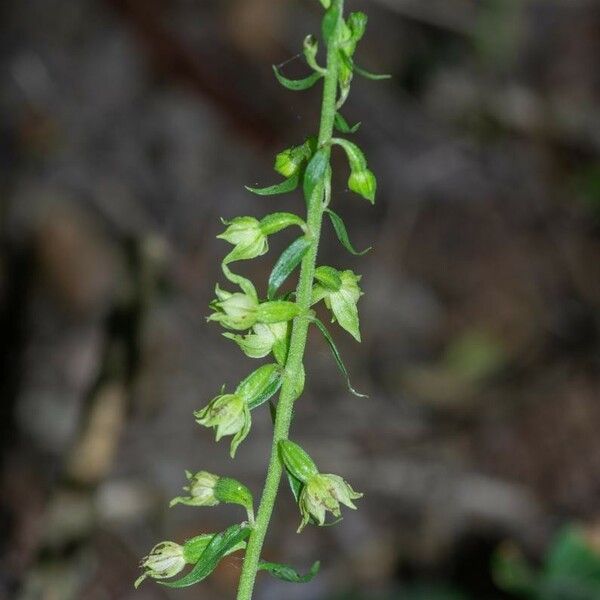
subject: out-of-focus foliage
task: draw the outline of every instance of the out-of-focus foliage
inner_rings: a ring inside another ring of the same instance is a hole
[[[519,549],[511,544],[501,546],[494,558],[493,567],[495,577],[499,585],[506,590],[514,593],[520,598],[535,600],[597,600],[600,596],[600,547],[591,534],[576,526],[570,526],[559,533],[548,550],[542,565],[538,567],[532,566]]]

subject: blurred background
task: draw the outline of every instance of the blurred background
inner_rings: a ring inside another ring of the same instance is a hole
[[[361,272],[366,293],[359,304],[364,342],[359,346],[341,329],[334,334],[357,387],[370,398],[350,397],[324,342],[313,333],[307,358],[308,386],[294,418],[293,434],[328,471],[342,474],[366,495],[339,527],[295,533],[299,514],[283,486],[264,552],[266,558],[290,562],[302,570],[321,558],[322,573],[305,587],[260,577],[256,600],[474,600],[521,598],[600,599],[600,370],[600,7],[597,0],[348,0],[348,9],[368,11],[370,23],[356,58],[366,69],[394,74],[390,82],[355,81],[345,117],[364,123],[356,136],[380,182],[375,208],[346,190],[346,162],[337,154],[333,208],[344,216],[356,247],[375,246],[361,259],[347,255],[327,228],[320,262]],[[273,154],[315,132],[320,106],[320,88],[292,94],[276,84],[269,65],[283,63],[288,78],[309,72],[298,55],[305,34],[319,31],[320,5],[314,0],[4,0],[0,5],[0,388],[0,598],[24,600],[233,599],[241,558],[230,556],[202,586],[172,593],[150,582],[133,592],[139,560],[156,542],[220,530],[241,517],[237,507],[166,509],[184,483],[184,470],[206,469],[241,479],[260,494],[272,430],[267,410],[255,412],[252,433],[231,462],[226,441],[215,446],[211,432],[195,424],[191,413],[256,366],[205,320],[226,245],[214,238],[222,228],[218,218],[304,210],[300,194],[261,198],[246,193],[244,184],[268,185],[280,179],[272,170]],[[271,253],[245,268],[263,283],[276,256],[292,239],[284,233],[273,240]]]

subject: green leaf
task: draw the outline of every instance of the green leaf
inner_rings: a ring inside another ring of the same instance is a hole
[[[334,123],[336,129],[342,133],[347,134],[351,134],[356,132],[360,128],[361,122],[359,122],[352,126],[350,126],[346,119],[338,112],[336,112]]]
[[[308,164],[304,176],[303,186],[304,196],[307,203],[310,203],[312,195],[316,186],[324,180],[329,164],[329,154],[325,149],[321,148],[314,155]]]
[[[563,529],[556,538],[546,558],[545,573],[549,576],[556,577],[573,578],[574,580],[594,582],[600,586],[600,554],[594,550],[586,539],[584,531],[574,525]]]
[[[327,10],[322,21],[322,31],[323,39],[329,44],[333,35],[336,33],[338,24],[340,21],[340,9],[339,2],[334,1],[331,6]]]
[[[293,91],[301,91],[309,89],[314,86],[316,82],[323,77],[323,73],[315,72],[306,78],[298,80],[292,80],[285,77],[280,73],[277,67],[273,64],[273,69],[275,76],[280,84],[287,89]]]
[[[349,391],[355,396],[365,398],[369,395],[358,393],[352,386],[350,381],[349,374],[345,366],[335,343],[326,327],[318,318],[314,317],[312,320],[315,324],[323,336],[329,346],[338,367],[340,371],[346,380],[346,383]]]
[[[283,252],[274,266],[268,281],[268,299],[271,300],[275,297],[276,292],[299,264],[310,247],[312,242],[304,236],[297,239],[287,248]]]
[[[256,188],[245,186],[247,190],[257,195],[266,196],[282,194],[294,191],[298,186],[300,179],[300,173],[296,173],[296,174],[280,183],[270,186],[262,188]]]
[[[356,256],[361,256],[370,251],[373,247],[369,247],[362,251],[357,251],[350,241],[344,222],[340,216],[330,209],[326,207],[325,211],[328,215],[339,241],[347,251]]]
[[[524,597],[533,597],[536,588],[539,584],[538,578],[519,549],[511,543],[503,543],[492,556],[491,567],[493,578],[497,585],[504,590],[509,591]]]
[[[320,568],[320,562],[316,561],[305,575],[301,575],[292,567],[288,565],[263,561],[261,559],[258,569],[267,571],[274,577],[283,581],[295,583],[306,583],[312,580],[317,574]]]
[[[169,582],[158,581],[159,584],[172,588],[179,588],[188,587],[208,577],[214,570],[222,558],[250,536],[251,530],[247,525],[240,524],[236,524],[224,531],[215,535],[210,542],[191,571],[183,577],[177,580]]]
[[[392,74],[375,74],[368,71],[360,67],[354,63],[353,68],[354,72],[360,75],[365,78],[376,81],[381,80],[387,80],[392,78]]]

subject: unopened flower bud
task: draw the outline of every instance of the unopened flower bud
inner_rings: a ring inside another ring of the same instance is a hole
[[[289,148],[277,154],[274,167],[275,171],[287,178],[291,177],[297,174],[305,161],[307,161],[315,150],[316,142],[314,138],[308,138],[302,145]]]
[[[340,503],[352,509],[357,509],[352,500],[361,498],[363,494],[354,491],[346,481],[337,475],[329,474],[316,474],[309,479],[304,486],[300,495],[299,504],[302,520],[298,530],[299,533],[312,518],[321,526],[324,524],[326,512],[331,512],[334,517],[341,517]]]
[[[375,200],[377,185],[376,179],[374,175],[370,170],[365,168],[365,169],[358,171],[352,171],[348,181],[348,186],[350,190],[360,195],[373,204]]]
[[[304,161],[304,157],[303,153],[299,151],[298,147],[291,147],[277,154],[274,167],[275,171],[287,178],[291,177],[299,171],[303,161]]]
[[[352,12],[347,19],[347,27],[344,28],[344,34],[342,40],[342,48],[348,57],[352,57],[355,52],[357,44],[364,35],[367,23],[367,16],[361,12]]]
[[[144,571],[142,575],[136,580],[134,584],[136,588],[148,577],[156,579],[163,579],[173,577],[182,571],[186,565],[186,560],[184,556],[184,547],[176,543],[169,541],[165,541],[158,544],[151,550],[150,554],[143,559],[140,566]]]

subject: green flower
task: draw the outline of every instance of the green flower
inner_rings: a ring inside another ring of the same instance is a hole
[[[184,553],[184,547],[176,543],[169,541],[165,541],[156,545],[151,551],[149,555],[142,559],[140,566],[144,571],[142,575],[136,580],[134,584],[136,588],[148,577],[156,579],[163,579],[173,577],[182,571],[186,565],[186,559]]]
[[[221,503],[232,504],[238,504],[245,507],[248,515],[249,522],[254,523],[253,502],[252,494],[249,489],[238,481],[234,479],[223,477],[204,471],[194,474],[186,470],[186,474],[189,485],[182,488],[189,493],[185,496],[174,498],[170,503],[170,507],[180,504],[191,506],[215,506]]]
[[[254,295],[240,292],[231,293],[221,289],[217,285],[216,292],[217,298],[210,305],[214,312],[208,317],[208,321],[216,321],[226,328],[236,330],[248,330],[257,323],[272,325],[278,323],[283,323],[291,320],[299,315],[299,307],[295,302],[276,300],[260,303]]]
[[[220,478],[218,476],[205,471],[201,471],[194,474],[186,470],[186,476],[188,480],[189,484],[182,488],[189,493],[187,495],[174,498],[170,503],[170,507],[180,504],[191,506],[214,506],[220,504],[215,494],[215,488]]]
[[[210,306],[216,311],[208,317],[208,321],[216,321],[228,329],[239,330],[243,330],[248,329],[254,325],[257,319],[257,313],[259,304],[258,299],[252,296],[241,292],[231,293],[221,289],[217,286],[216,292],[217,298]]]
[[[245,260],[254,258],[265,254],[268,250],[267,236],[261,230],[260,222],[256,218],[245,216],[234,218],[231,222],[224,221],[228,226],[226,230],[216,238],[222,239],[236,246],[229,255],[230,263],[234,260]]]
[[[324,299],[326,305],[333,313],[335,320],[358,341],[361,341],[357,303],[362,293],[358,283],[361,277],[348,270],[341,272],[329,267],[319,267],[315,275],[316,281],[313,287],[312,305]],[[339,280],[332,276],[335,271],[338,276]],[[336,289],[338,280],[340,288]]]
[[[219,441],[223,436],[234,435],[231,444],[230,454],[233,459],[238,446],[246,437],[250,431],[251,423],[251,419],[250,410],[246,400],[241,394],[222,394],[213,399],[206,407],[194,413],[195,418],[198,423],[207,427],[213,427],[216,431],[216,440]]]
[[[273,352],[277,360],[280,364],[284,361],[287,347],[287,341],[289,326],[289,321],[270,324],[256,323],[252,329],[252,333],[245,335],[238,335],[230,333],[222,334],[227,338],[235,341],[247,356],[253,358],[262,358]]]
[[[320,526],[324,525],[326,512],[331,512],[336,518],[341,516],[340,503],[354,510],[357,508],[352,501],[361,497],[363,494],[354,491],[348,483],[339,476],[331,474],[322,474],[318,473],[310,477],[302,489],[299,499],[299,506],[302,518],[298,531],[299,533],[308,523],[312,517]]]

